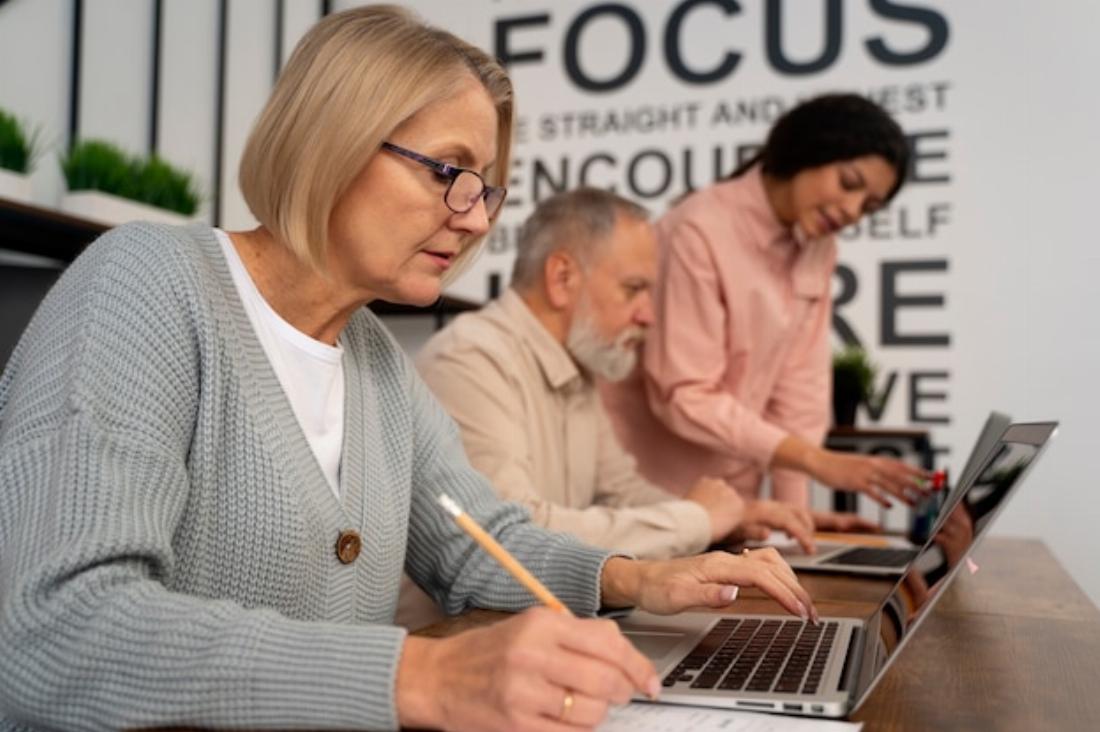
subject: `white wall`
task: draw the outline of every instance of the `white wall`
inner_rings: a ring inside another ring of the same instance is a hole
[[[776,110],[815,92],[840,88],[878,95],[895,91],[896,116],[909,133],[936,133],[922,140],[922,173],[950,181],[909,185],[889,212],[842,244],[842,261],[859,279],[858,295],[839,311],[897,382],[881,424],[926,426],[957,469],[989,408],[1003,409],[1018,418],[1060,418],[1062,433],[998,525],[999,532],[1043,537],[1095,601],[1100,601],[1100,568],[1095,565],[1100,504],[1091,482],[1092,421],[1100,403],[1091,377],[1100,372],[1100,332],[1089,316],[1088,286],[1100,271],[1090,205],[1100,185],[1099,106],[1089,71],[1100,67],[1100,49],[1092,37],[1100,19],[1096,3],[1032,3],[1021,0],[844,0],[839,54],[829,68],[802,77],[779,73],[766,59],[764,0],[741,0],[731,15],[717,2],[694,7],[683,25],[683,62],[694,68],[712,67],[730,50],[742,54],[738,67],[722,82],[688,85],[673,74],[661,48],[670,15],[683,2],[627,1],[643,25],[647,44],[637,76],[619,89],[599,94],[576,88],[563,69],[567,30],[596,0],[503,0],[487,3],[406,0],[420,14],[492,51],[495,27],[502,19],[547,15],[549,20],[515,28],[508,37],[512,50],[538,50],[543,60],[512,65],[521,125],[509,205],[487,254],[452,290],[457,295],[483,299],[489,273],[509,271],[512,228],[529,212],[536,194],[535,160],[552,168],[568,165],[575,185],[582,162],[602,153],[615,158],[592,163],[588,182],[615,186],[659,212],[684,189],[685,155],[693,156],[691,181],[702,186],[714,177],[711,159],[718,150],[728,171],[735,145],[760,142]],[[146,0],[86,0],[81,129],[143,151],[147,130],[151,3]],[[217,0],[166,0],[161,83],[161,153],[194,171],[208,193],[214,189]],[[10,0],[0,8],[0,105],[43,126],[48,138],[64,146],[68,122],[70,0]],[[276,51],[274,1],[229,0],[229,44],[223,138],[222,223],[232,228],[252,223],[234,184],[237,155],[271,84]],[[575,112],[646,112],[680,114],[664,127],[602,135],[541,136],[541,122]],[[621,20],[605,16],[592,21],[579,36],[579,60],[586,74],[609,79],[625,66],[630,38]],[[932,262],[933,269],[904,271],[895,281],[902,296],[929,295],[943,302],[897,310],[900,332],[946,334],[949,346],[898,345],[882,338],[884,266],[912,267]],[[783,48],[794,61],[812,60],[823,48],[826,0],[786,0],[783,7]],[[927,8],[947,21],[950,39],[943,50],[919,65],[886,66],[869,54],[867,43],[876,39],[902,54],[927,46],[931,35],[920,24],[888,17],[892,8]],[[284,0],[283,58],[320,11],[313,0]],[[51,155],[34,175],[35,195],[46,206],[56,202],[62,184]],[[764,110],[758,118],[713,119],[723,103]],[[423,325],[394,321],[411,349],[423,340]],[[650,197],[660,181],[662,155],[670,160],[674,184]],[[913,93],[924,94],[924,105],[909,105]],[[913,378],[924,397],[910,393]]]
[[[54,147],[64,144],[68,124],[69,94],[68,73],[71,56],[69,29],[71,25],[71,3],[58,0],[34,3],[9,0],[0,10],[0,107],[26,121],[32,129],[40,129],[43,141]],[[52,150],[42,156],[32,181],[36,200],[51,204],[56,202],[62,183],[59,169]]]
[[[203,197],[199,216],[208,217],[211,209],[212,177],[214,162],[217,54],[215,46],[218,20],[216,3],[208,1],[165,0],[162,11],[164,27],[172,30],[163,34],[160,89],[159,153],[170,161],[192,172],[196,177]],[[143,101],[148,104],[148,96],[142,95]],[[100,79],[95,86],[100,87],[104,82]]]
[[[967,145],[960,150],[960,170],[971,179],[966,188],[964,235],[959,241],[959,286],[954,295],[967,348],[961,350],[957,399],[959,414],[974,415],[987,404],[999,404],[1016,416],[1061,419],[1060,435],[996,528],[1001,532],[1042,536],[1094,600],[1100,602],[1100,540],[1100,502],[1093,476],[1100,402],[1100,332],[1089,293],[1100,271],[1093,207],[1100,184],[1099,99],[1088,91],[1100,58],[1093,31],[1100,22],[1100,6],[1094,3],[1035,5],[1024,3],[982,3],[1002,19],[997,22],[968,21],[969,51],[959,70],[959,88],[969,90],[959,119],[968,126]],[[1006,22],[1020,31],[1006,34]]]

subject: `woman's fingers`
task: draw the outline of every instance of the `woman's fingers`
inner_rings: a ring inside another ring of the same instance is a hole
[[[733,601],[738,586],[755,586],[773,598],[794,615],[816,619],[818,614],[808,593],[800,584],[794,572],[773,547],[750,550],[738,556],[720,551],[683,559],[643,563],[642,591],[637,604],[642,608],[658,614],[672,614],[693,607],[721,607]]]
[[[885,475],[876,475],[874,479],[877,486],[882,490],[910,505],[914,505],[915,501],[914,495],[919,497],[920,493],[910,481],[897,479],[896,477]]]
[[[828,451],[828,458],[820,474],[814,475],[827,484],[843,490],[852,490],[862,492],[885,507],[890,507],[890,498],[896,498],[912,505],[916,496],[923,495],[931,491],[930,476],[929,472],[895,459],[881,457],[839,454]]]
[[[863,492],[869,497],[885,508],[890,508],[892,504],[885,494],[883,488],[876,484],[869,484]],[[910,504],[913,503],[902,495],[898,497]]]
[[[811,598],[806,590],[800,584],[795,573],[775,549],[770,547],[748,551],[736,556],[726,555],[723,568],[708,579],[713,582],[724,585],[756,586],[777,601],[792,614],[812,618],[816,623],[817,614]],[[725,562],[735,562],[732,567]]]
[[[578,623],[583,627],[566,633],[560,640],[562,647],[583,657],[588,657],[601,663],[603,668],[587,669],[577,683],[584,683],[582,690],[595,696],[626,702],[635,690],[651,696],[659,693],[659,681],[652,663],[627,640],[613,621],[588,619],[584,620],[569,618],[572,623]],[[554,671],[561,675],[556,678],[565,684],[575,672],[563,667],[554,667]]]
[[[533,699],[529,706],[546,720],[566,729],[585,728],[593,728],[603,721],[610,705],[606,699],[590,696],[569,683],[558,684],[542,682],[528,685]]]
[[[800,584],[796,574],[790,566],[774,548],[767,548],[753,553],[761,561],[768,564],[772,570],[791,591],[795,594],[812,616],[816,618],[816,610],[809,594]]]
[[[896,498],[910,505],[914,503],[904,482],[900,482],[887,473],[873,469],[868,477],[867,494],[888,508],[891,504],[890,497]]]
[[[761,566],[753,575],[751,583],[770,596],[791,613],[806,619],[813,619],[816,623],[816,611],[808,594],[799,584],[774,568]]]
[[[752,561],[759,562],[768,566],[771,572],[777,575],[783,583],[787,587],[809,608],[812,603],[810,596],[802,587],[794,571],[775,549],[771,548],[754,550],[751,556]]]
[[[751,558],[751,560],[768,564],[787,574],[792,579],[797,581],[797,577],[794,571],[789,564],[775,548],[771,547],[766,547],[743,552],[741,556],[744,558]]]
[[[617,704],[626,703],[637,692],[648,694],[648,679],[638,686],[618,667],[589,655],[568,651],[546,659],[543,670],[548,681],[560,687],[567,687],[584,696]]]
[[[890,491],[903,497],[910,493],[925,495],[932,491],[931,483],[928,479],[931,475],[926,471],[903,462],[884,458],[877,458],[874,463],[873,478]]]
[[[399,674],[397,698],[407,700],[401,711],[403,722],[430,722],[423,726],[494,730],[519,729],[555,732],[596,728],[605,717],[610,704],[627,703],[636,691],[656,696],[661,686],[651,663],[629,643],[614,623],[604,620],[580,619],[537,607],[499,623],[439,640],[409,638]],[[409,678],[417,679],[413,687],[427,695],[422,698],[400,693]],[[435,700],[430,707],[425,712],[424,699]]]
[[[605,718],[610,705],[607,700],[592,697],[573,691],[572,696],[572,704],[563,715],[560,710],[565,708],[564,704],[558,711],[558,715],[554,721],[574,727],[591,728],[598,726]]]

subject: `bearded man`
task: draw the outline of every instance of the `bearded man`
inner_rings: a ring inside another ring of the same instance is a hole
[[[633,458],[618,445],[594,381],[625,379],[635,366],[637,350],[654,316],[650,290],[656,275],[656,237],[644,209],[608,191],[582,187],[545,200],[521,227],[511,284],[501,297],[477,312],[462,315],[430,339],[415,359],[420,373],[458,424],[471,464],[488,477],[501,497],[527,506],[536,524],[574,535],[586,543],[633,554],[639,558],[665,558],[701,552],[710,544],[724,542],[745,525],[779,527],[810,546],[814,524],[807,510],[769,501],[747,502],[723,481],[703,477],[679,499],[640,476]]]

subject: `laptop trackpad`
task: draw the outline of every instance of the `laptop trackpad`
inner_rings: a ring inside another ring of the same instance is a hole
[[[673,652],[682,641],[691,634],[676,632],[664,632],[629,630],[623,633],[642,653],[659,667],[669,654]]]

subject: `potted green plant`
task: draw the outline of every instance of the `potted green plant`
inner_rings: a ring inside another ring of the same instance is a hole
[[[864,349],[856,345],[850,345],[833,355],[833,400],[834,422],[836,426],[854,426],[858,404],[863,403],[873,406],[876,399],[874,391],[875,378],[877,374],[877,365],[872,362]]]
[[[4,110],[0,108],[0,198],[16,201],[22,203],[30,203],[32,199],[30,177],[34,164],[39,152],[39,131],[30,132],[23,123]]]
[[[87,140],[76,143],[60,161],[68,191],[62,199],[61,208],[69,213],[113,226],[133,220],[143,220],[167,223],[185,223],[197,212],[201,197],[191,175],[178,169],[156,156],[145,158],[130,155],[114,144],[98,140]]]

